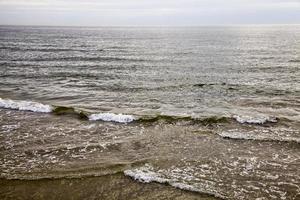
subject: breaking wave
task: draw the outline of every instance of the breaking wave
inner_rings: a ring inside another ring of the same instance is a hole
[[[52,112],[53,107],[49,105],[46,105],[41,103],[29,101],[16,101],[8,99],[4,99],[0,98],[0,108],[4,108],[17,110],[26,111],[39,112],[44,113],[48,113]]]
[[[56,115],[69,115],[74,116],[80,119],[82,119],[94,121],[98,121],[98,120],[111,122],[126,123],[132,122],[136,118],[132,117],[134,116],[121,114],[107,113],[89,114],[71,107],[57,106],[49,105],[36,102],[28,101],[19,101],[7,99],[4,99],[0,98],[0,108],[3,108],[24,111],[28,111],[42,113],[52,113]]]
[[[152,166],[148,164],[145,165],[145,166],[138,168],[126,170],[124,171],[124,175],[128,176],[137,181],[144,183],[156,182],[158,183],[167,184],[176,188],[188,191],[203,193],[211,195],[220,198],[225,198],[225,196],[216,192],[216,191],[211,190],[207,189],[207,190],[197,187],[187,183],[186,184],[184,180],[179,179],[178,177],[174,176],[174,178],[168,178],[166,177],[158,171],[156,172]],[[180,169],[174,169],[178,171]]]
[[[170,123],[185,122],[191,124],[198,124],[209,125],[223,123],[228,123],[234,120],[242,124],[254,124],[261,125],[267,123],[274,123],[278,121],[278,119],[274,117],[264,116],[259,116],[235,115],[231,117],[217,116],[212,116],[200,118],[195,118],[191,116],[172,116],[168,115],[140,116],[135,116],[127,114],[106,112],[102,113],[91,113],[85,112],[76,108],[63,106],[49,105],[37,102],[29,101],[21,101],[8,99],[4,99],[0,98],[0,108],[12,109],[16,110],[25,111],[37,112],[42,113],[51,113],[57,115],[64,115],[73,116],[80,119],[94,121],[101,121],[123,123],[139,122],[140,123],[153,123],[157,122]]]
[[[94,121],[100,120],[105,121],[111,122],[112,120],[113,122],[128,123],[133,121],[136,119],[131,115],[116,114],[112,113],[101,113],[97,114],[92,114],[89,116],[89,120]]]
[[[279,120],[278,119],[274,117],[264,116],[242,116],[234,115],[233,118],[238,122],[243,124],[247,123],[248,124],[260,124],[271,123],[275,123]]]

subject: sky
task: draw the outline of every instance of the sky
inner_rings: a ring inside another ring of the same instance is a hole
[[[300,0],[0,0],[0,25],[38,25],[81,26],[182,26],[244,24],[300,24]]]

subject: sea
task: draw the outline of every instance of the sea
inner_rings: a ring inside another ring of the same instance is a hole
[[[242,25],[238,26],[159,27],[57,27],[35,26],[0,26],[0,199],[196,199],[246,199],[267,200],[271,199],[300,200],[300,25]]]

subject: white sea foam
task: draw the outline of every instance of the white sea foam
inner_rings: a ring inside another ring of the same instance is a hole
[[[256,136],[256,138],[254,135],[240,132],[236,131],[227,131],[229,132],[224,131],[217,134],[221,136],[221,137],[235,139],[253,140],[257,139],[258,140],[262,138],[260,136]]]
[[[161,175],[153,171],[153,167],[147,164],[145,166],[140,168],[128,170],[125,170],[124,173],[126,176],[130,176],[131,177],[135,180],[140,181],[138,182],[149,183],[155,181],[155,182],[164,183],[168,182],[168,180],[164,178],[161,177]]]
[[[240,123],[257,124],[263,124],[269,122],[273,122],[273,123],[277,122],[277,119],[273,117],[265,116],[251,116],[243,115],[245,116],[234,115],[233,118]]]
[[[52,112],[53,109],[52,106],[30,101],[19,101],[7,99],[4,99],[0,98],[0,108],[15,109],[15,110],[30,111],[35,112],[48,113]]]
[[[110,113],[100,113],[96,114],[92,114],[89,116],[89,120],[94,121],[100,120],[110,122],[111,122],[128,123],[133,121],[136,119],[131,115],[118,114]]]
[[[188,174],[187,175],[185,170],[182,170],[178,168],[166,170],[161,170],[155,171],[155,170],[151,165],[147,164],[144,166],[139,168],[127,170],[124,171],[124,174],[140,182],[145,183],[155,182],[160,183],[165,183],[169,184],[169,185],[180,189],[185,190],[196,192],[209,194],[220,198],[225,198],[224,196],[216,192],[209,189],[204,187],[200,187],[196,185],[192,185],[187,183],[186,181],[190,180],[196,177],[190,177],[192,176]],[[166,176],[168,173],[171,177]]]

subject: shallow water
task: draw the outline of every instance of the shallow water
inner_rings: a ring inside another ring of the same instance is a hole
[[[178,199],[209,198],[238,199],[296,199],[300,197],[300,69],[300,26],[251,26],[229,27],[159,28],[109,27],[93,28],[51,27],[9,27],[1,26],[0,31],[0,170],[1,181],[0,196],[8,199],[17,197],[31,199],[30,195],[21,191],[29,185],[44,184],[36,194],[42,198],[60,181],[79,185],[74,191],[85,190],[86,184],[93,187],[109,178],[112,185],[128,187],[127,197],[151,199],[160,198]],[[100,187],[96,198],[116,198],[110,191],[112,186],[108,184]],[[147,191],[154,187],[161,188],[155,197]],[[84,193],[82,198],[95,198]],[[10,196],[15,191],[17,196]]]

